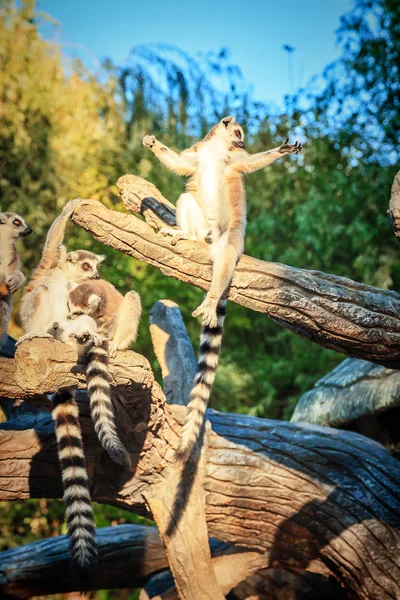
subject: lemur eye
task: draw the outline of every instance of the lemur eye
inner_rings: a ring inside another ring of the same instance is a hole
[[[90,264],[88,263],[83,263],[82,265],[82,269],[86,271],[90,270]]]
[[[18,227],[22,225],[21,221],[19,219],[15,219],[13,222],[13,224],[17,226]]]
[[[235,130],[235,133],[236,137],[241,138],[241,134],[240,130]]]

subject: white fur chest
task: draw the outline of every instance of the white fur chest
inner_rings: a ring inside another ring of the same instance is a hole
[[[217,218],[225,196],[224,189],[224,172],[226,163],[227,151],[226,145],[222,140],[216,139],[205,143],[198,153],[199,168],[198,169],[198,186],[199,198],[207,214],[208,218],[213,219]]]
[[[10,239],[6,236],[2,236],[4,237],[0,237],[0,281],[4,281],[5,277],[7,273],[7,269],[10,263],[12,256],[12,251]]]
[[[49,314],[51,311],[53,320],[64,320],[67,315],[67,304],[69,293],[67,287],[67,278],[63,270],[59,268],[54,268],[47,282],[47,285],[51,299],[51,307],[49,307]]]

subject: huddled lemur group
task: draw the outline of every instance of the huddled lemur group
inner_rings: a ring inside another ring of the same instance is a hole
[[[284,154],[298,154],[303,149],[300,143],[289,145],[287,139],[279,148],[251,155],[245,151],[243,130],[231,115],[216,124],[203,139],[178,155],[149,134],[142,141],[168,169],[180,175],[189,177],[185,192],[178,198],[176,213],[178,229],[162,228],[159,234],[208,243],[213,266],[211,286],[203,302],[192,314],[203,317],[199,359],[177,454],[177,460],[187,461],[200,435],[219,359],[225,315],[226,293],[243,250],[246,221],[246,205],[242,174],[253,172],[273,162]],[[75,346],[81,363],[85,368],[91,415],[100,444],[115,463],[130,467],[130,455],[118,437],[113,409],[108,368],[109,358],[113,358],[118,350],[127,349],[136,339],[141,311],[140,296],[132,290],[123,296],[108,282],[100,278],[98,268],[104,257],[85,250],[67,251],[63,243],[65,227],[79,200],[71,200],[48,232],[41,259],[24,291],[21,303],[21,320],[25,333],[16,344],[38,337],[53,339]],[[95,529],[77,405],[73,391],[62,389],[53,395],[53,416],[63,483],[72,564],[83,573],[92,569],[97,557]],[[10,314],[11,296],[24,282],[16,250],[16,240],[33,232],[18,214],[7,212],[0,214],[0,341],[6,336]]]

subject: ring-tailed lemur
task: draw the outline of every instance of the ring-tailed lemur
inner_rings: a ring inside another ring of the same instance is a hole
[[[221,300],[231,282],[236,265],[243,251],[246,220],[246,207],[243,174],[254,172],[272,163],[285,154],[298,154],[303,149],[300,143],[288,144],[288,139],[278,148],[251,155],[245,151],[243,130],[232,116],[227,116],[212,128],[205,138],[180,154],[174,152],[151,135],[145,136],[143,143],[156,155],[159,160],[173,172],[190,178],[186,185],[186,192],[178,199],[176,213],[178,229],[163,228],[160,232],[180,238],[203,241],[211,244],[210,253],[213,265],[211,286],[203,302],[193,313],[194,317],[201,315],[203,328],[200,343],[200,357],[177,455],[180,460],[187,460],[202,428],[204,417],[216,371],[220,349],[225,311],[225,302]]]
[[[25,282],[25,277],[20,270],[20,261],[16,249],[16,244],[19,239],[27,236],[32,233],[32,228],[28,227],[21,216],[12,212],[0,213],[0,344],[6,335],[10,318],[11,306],[11,297],[21,286]]]

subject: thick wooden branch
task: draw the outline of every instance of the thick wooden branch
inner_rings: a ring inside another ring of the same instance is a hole
[[[196,368],[196,357],[185,327],[178,305],[170,300],[161,300],[155,304],[150,312],[150,332],[155,353],[161,368],[163,380],[163,391],[168,403],[186,405],[188,400]]]
[[[142,587],[149,577],[158,571],[169,568],[163,545],[155,528],[136,525],[121,525],[117,527],[106,527],[98,530],[99,567],[91,580],[92,589],[102,589],[136,587]],[[79,589],[80,582],[69,569],[68,544],[66,536],[58,536],[0,553],[0,597],[4,600],[67,592]]]
[[[156,528],[128,524],[115,527],[100,528],[97,533],[99,557],[98,568],[91,579],[91,590],[146,587],[148,597],[152,598],[169,590],[169,597],[178,598],[168,566],[166,552]],[[68,544],[67,537],[63,535],[0,552],[0,595],[3,600],[20,599],[43,595],[70,592],[78,588],[80,582],[69,569]],[[222,591],[226,594],[239,583],[252,576],[265,561],[260,553],[244,552],[212,539],[210,548],[215,556],[212,565]]]
[[[298,569],[332,577],[354,597],[375,600],[392,599],[400,594],[400,465],[379,445],[355,434],[317,427],[257,419],[241,415],[227,415],[208,411],[213,430],[207,435],[206,460],[204,476],[205,510],[209,534],[222,540],[265,555],[266,567]],[[113,375],[117,389],[116,408],[121,437],[130,451],[133,465],[130,471],[117,468],[102,451],[94,434],[85,398],[80,403],[87,461],[93,500],[129,509],[139,514],[150,515],[156,498],[166,499],[175,485],[177,466],[172,457],[186,408],[168,405],[151,372],[132,364],[132,369],[121,369],[121,379],[116,364]],[[41,411],[32,429],[13,429],[13,422],[3,424],[0,433],[0,500],[62,496],[51,416]],[[40,356],[43,362],[40,369],[30,371],[29,381],[19,377],[30,390],[37,372],[42,390],[46,387],[44,373],[48,373],[47,391],[53,391],[55,384],[63,384],[60,374],[54,375],[56,344],[45,340],[28,341],[29,354]],[[22,373],[27,351],[22,344],[15,357],[16,372]],[[170,519],[190,535],[175,507]],[[137,374],[141,381],[126,380],[126,371]],[[137,363],[136,354],[127,352],[124,356]],[[67,373],[65,379],[70,385],[72,375]]]
[[[393,368],[400,369],[400,295],[395,292],[378,289],[338,276],[258,260],[244,255],[238,264],[229,293],[229,299],[249,308],[266,314],[275,321],[307,339],[350,356],[367,360]],[[206,245],[181,240],[173,246],[170,237],[155,233],[148,224],[134,216],[108,210],[98,202],[83,200],[77,207],[72,217],[73,221],[92,233],[94,237],[103,243],[158,268],[162,273],[207,291],[210,284],[212,268],[209,258],[209,251]],[[137,193],[141,197],[147,193],[143,183]],[[148,194],[154,193],[150,187]]]
[[[321,425],[343,428],[363,434],[383,444],[395,457],[400,458],[400,431],[398,425],[400,414],[400,371],[390,369],[364,361],[356,359],[346,359],[331,372],[318,381],[312,389],[303,394],[299,400],[292,416],[292,422],[306,422]]]
[[[365,361],[354,359],[346,359],[333,370],[318,381],[312,389],[303,394],[296,407],[291,420],[295,422],[303,421],[320,425],[335,427],[347,427],[351,422],[361,418],[386,412],[400,406],[400,374],[397,370],[388,369]]]

